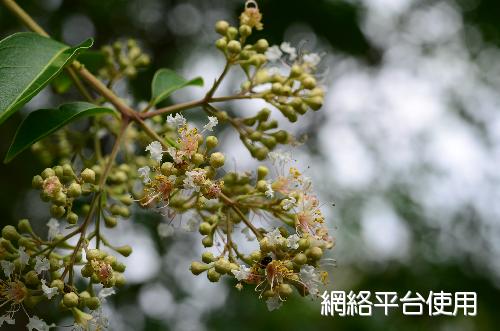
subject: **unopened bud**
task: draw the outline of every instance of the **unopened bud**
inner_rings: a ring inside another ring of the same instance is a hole
[[[230,53],[237,54],[241,52],[241,46],[240,42],[235,40],[232,40],[228,43],[227,48]]]
[[[71,308],[75,307],[78,305],[79,299],[78,295],[76,293],[72,292],[68,293],[66,293],[63,298],[63,302],[66,307]]]
[[[55,218],[59,218],[63,217],[66,212],[65,208],[62,206],[52,205],[50,209],[50,214]]]
[[[6,225],[2,230],[2,237],[7,240],[13,241],[17,241],[20,237],[20,235],[17,231],[15,227],[11,225]]]
[[[98,297],[89,297],[91,298],[87,298],[83,301],[85,302],[85,306],[91,310],[95,310],[99,308],[100,304],[100,301]]]
[[[205,264],[198,262],[195,261],[191,263],[191,267],[190,268],[191,272],[195,275],[198,275],[204,272],[209,269],[209,266]]]
[[[86,169],[82,171],[81,176],[84,182],[89,183],[95,183],[95,172],[92,170],[88,168],[86,168]]]
[[[269,43],[264,39],[259,39],[255,45],[255,48],[257,52],[261,53],[265,53],[267,50],[269,46]]]
[[[69,212],[67,216],[67,220],[69,224],[76,224],[78,221],[78,215],[76,213],[72,212]]]
[[[133,251],[132,247],[128,245],[126,245],[116,248],[116,251],[122,255],[122,256],[127,257],[131,255]]]
[[[230,24],[226,21],[221,20],[216,23],[215,28],[216,32],[222,35],[225,35],[227,32],[230,25],[228,25]]]
[[[43,179],[47,179],[47,178],[55,176],[55,172],[54,170],[50,168],[46,168],[41,174],[41,176]]]
[[[239,28],[239,32],[242,37],[246,37],[250,36],[252,32],[252,28],[250,26],[246,25],[241,25]]]
[[[210,263],[214,261],[215,259],[215,258],[212,252],[204,252],[202,255],[202,261],[206,263]]]
[[[225,162],[225,158],[223,154],[219,152],[215,152],[217,153],[212,153],[210,157],[210,166],[212,166],[214,168],[219,168],[223,166]]]
[[[318,260],[322,258],[323,252],[321,248],[317,247],[312,247],[306,251],[306,255],[313,260]]]
[[[216,271],[216,270],[212,268],[213,269],[209,269],[207,273],[207,278],[212,282],[218,282],[220,280],[221,274]]]
[[[215,45],[219,50],[224,51],[226,50],[227,46],[227,42],[225,38],[221,38],[216,41]]]
[[[41,189],[43,186],[43,182],[44,182],[43,178],[39,175],[37,175],[33,177],[32,182],[32,188],[35,189]]]

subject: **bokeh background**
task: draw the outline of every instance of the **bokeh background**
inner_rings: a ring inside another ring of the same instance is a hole
[[[264,16],[265,34],[272,44],[287,40],[296,46],[322,53],[321,82],[328,90],[324,110],[306,115],[296,126],[280,121],[298,136],[307,136],[307,143],[292,152],[302,170],[314,179],[337,244],[330,257],[337,261],[337,268],[331,268],[331,289],[342,290],[398,291],[401,295],[408,291],[475,291],[478,295],[478,315],[474,317],[404,317],[400,309],[387,316],[376,314],[372,318],[321,317],[319,301],[292,299],[279,311],[270,313],[251,290],[238,292],[228,283],[211,284],[204,276],[193,277],[188,269],[191,260],[198,258],[202,248],[197,233],[188,233],[181,224],[171,239],[159,241],[151,216],[136,211],[132,221],[121,222],[116,243],[132,243],[136,251],[127,261],[128,287],[110,300],[106,309],[111,315],[111,330],[289,330],[498,330],[500,289],[500,2],[496,0],[263,0],[259,3]],[[220,18],[235,22],[244,2],[240,0],[105,0],[27,0],[18,2],[57,39],[74,44],[90,36],[95,38],[97,47],[124,38],[135,37],[154,60],[151,69],[142,71],[134,82],[117,86],[119,93],[134,103],[148,99],[150,82],[156,68],[172,67],[190,78],[201,74],[209,84],[222,69],[223,60],[212,45],[217,36],[213,31],[213,23]],[[44,230],[48,215],[47,208],[30,188],[31,177],[43,170],[43,165],[28,151],[12,163],[0,166],[0,221],[2,225],[15,223],[19,218],[30,217],[40,230]],[[65,99],[46,89],[0,129],[0,156],[5,154],[17,126],[28,111],[60,103]],[[255,163],[238,143],[235,133],[228,129],[221,132],[224,150],[229,156],[228,169],[252,169]],[[5,9],[0,6],[0,38],[24,29]],[[255,112],[263,103],[253,101],[227,104],[226,108],[238,113]],[[193,88],[176,94],[171,102],[186,101],[203,95],[203,90]],[[222,87],[221,95],[236,90],[240,74],[236,71]],[[195,118],[201,111],[195,109],[186,114]]]

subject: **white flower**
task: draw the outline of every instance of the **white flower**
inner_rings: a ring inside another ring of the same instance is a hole
[[[289,42],[283,42],[281,45],[281,50],[285,53],[287,53],[291,61],[295,60],[297,57],[297,52],[295,48],[291,46]]]
[[[50,267],[50,265],[48,259],[44,257],[37,256],[35,259],[35,266],[34,268],[37,273],[40,274],[44,271],[48,271]]]
[[[51,218],[46,225],[49,228],[48,233],[48,239],[51,240],[60,234],[60,224],[58,220],[54,218]]]
[[[115,288],[104,288],[99,292],[98,296],[101,301],[105,301],[106,298],[110,296],[115,294],[116,293],[114,289]]]
[[[321,57],[316,53],[311,53],[303,56],[303,61],[313,67],[315,67],[320,63],[321,59]]]
[[[177,127],[181,127],[186,125],[186,119],[179,113],[174,116],[170,115],[167,118],[167,123],[172,126]]]
[[[265,54],[265,55],[270,62],[274,62],[280,59],[283,54],[278,46],[277,47],[276,45],[269,48],[268,49]]]
[[[265,196],[269,199],[275,198],[274,197],[274,189],[273,191],[272,187],[270,183],[267,183],[266,186]]]
[[[276,165],[283,166],[291,162],[292,160],[291,154],[287,152],[283,152],[277,151],[275,152],[271,152],[268,154],[271,161]]]
[[[203,128],[205,132],[205,130],[209,131],[213,131],[213,129],[218,123],[218,119],[216,117],[210,116],[208,117],[209,121]]]
[[[172,236],[174,232],[174,228],[172,225],[165,223],[160,223],[157,228],[158,234],[161,238],[166,238]]]
[[[25,247],[21,246],[18,251],[19,251],[19,256],[20,262],[22,266],[23,267],[27,265],[29,261],[30,257],[25,251]]]
[[[29,318],[29,322],[26,326],[29,331],[35,331],[33,330],[40,331],[47,331],[51,328],[55,327],[55,324],[47,325],[44,321],[35,316]]]
[[[239,270],[236,269],[232,270],[231,271],[237,280],[240,281],[245,280],[249,278],[251,274],[251,270],[250,268],[243,265],[241,265]]]
[[[248,241],[252,241],[256,238],[255,237],[248,227],[245,227],[241,232],[243,233]]]
[[[13,263],[9,261],[2,260],[0,263],[4,273],[7,278],[10,278],[13,272],[15,267]]]
[[[153,141],[147,146],[145,150],[150,152],[151,156],[151,158],[159,163],[161,162],[163,152],[161,143],[158,141]]]
[[[294,197],[290,197],[286,199],[285,199],[282,201],[283,205],[282,209],[286,211],[290,210],[296,203],[297,202],[295,198]]]
[[[306,286],[310,294],[311,294],[315,295],[319,293],[319,291],[318,287],[321,282],[319,274],[316,272],[314,267],[309,265],[303,265],[301,269],[300,268],[300,273],[299,275],[301,280]]]
[[[265,236],[268,240],[270,245],[277,245],[279,244],[281,239],[283,238],[278,228],[277,228],[272,231],[265,234]]]
[[[0,316],[0,327],[5,323],[10,325],[14,325],[15,324],[15,320],[10,316],[8,314],[4,314],[6,315]]]
[[[58,288],[56,287],[50,287],[46,285],[46,280],[44,279],[41,280],[42,286],[42,290],[49,300],[54,296],[58,294]]]
[[[139,176],[143,179],[143,183],[146,184],[150,183],[151,181],[150,174],[151,170],[149,166],[145,166],[138,169]]]
[[[300,237],[296,234],[292,235],[287,238],[287,246],[292,249],[297,249],[299,246],[298,241],[299,243]]]
[[[279,296],[275,296],[273,297],[268,299],[266,302],[268,310],[271,311],[279,309],[282,305],[282,301],[279,298]]]

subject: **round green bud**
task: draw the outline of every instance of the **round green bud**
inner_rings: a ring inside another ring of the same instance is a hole
[[[205,247],[209,247],[213,246],[213,238],[211,236],[207,236],[202,239],[202,243],[204,246]]]
[[[66,212],[65,208],[62,206],[52,205],[50,209],[50,214],[55,218],[59,218],[63,217]]]
[[[299,245],[299,249],[303,251],[310,247],[310,240],[307,238],[301,238],[298,243]]]
[[[66,307],[71,308],[75,307],[78,305],[79,299],[78,295],[76,293],[72,292],[68,293],[66,293],[63,298],[63,302]]]
[[[267,238],[264,238],[260,240],[259,244],[261,251],[261,252],[266,253],[271,251],[274,250],[274,245],[270,244]]]
[[[257,183],[256,187],[259,192],[266,192],[268,189],[268,185],[267,181],[263,180],[259,180]]]
[[[55,172],[54,170],[50,168],[46,168],[41,174],[41,176],[43,179],[47,179],[47,178],[55,176]]]
[[[271,298],[275,296],[275,292],[271,289],[267,290],[262,293],[262,296],[266,299]]]
[[[121,273],[125,272],[126,268],[126,265],[118,261],[117,261],[111,265],[114,271],[121,272]]]
[[[23,246],[29,249],[35,249],[37,246],[37,244],[33,239],[25,237],[21,237],[18,241],[18,246]]]
[[[223,154],[219,152],[215,152],[217,153],[212,153],[210,157],[210,166],[214,168],[219,168],[223,166],[225,162],[225,158]]]
[[[315,88],[317,84],[315,78],[311,76],[307,76],[302,80],[302,84],[304,88],[311,90]]]
[[[246,91],[250,89],[252,84],[250,81],[244,81],[241,85],[241,89],[244,91]]]
[[[205,159],[204,155],[200,153],[195,153],[192,157],[192,161],[195,166],[198,166],[204,163]]]
[[[113,275],[114,282],[116,287],[121,287],[125,286],[126,282],[126,280],[123,274],[115,272]]]
[[[301,253],[299,253],[293,258],[293,262],[297,264],[298,265],[302,265],[307,263],[307,256],[305,254]]]
[[[315,96],[316,97],[308,98],[304,99],[304,101],[310,108],[314,110],[318,110],[322,107],[323,103],[323,97]]]
[[[86,252],[86,256],[87,260],[100,260],[104,258],[106,254],[100,250],[98,249],[90,249]]]
[[[211,215],[207,218],[207,222],[210,224],[212,224],[212,225],[217,223],[218,222],[218,218],[217,215]]]
[[[75,175],[72,166],[69,164],[65,164],[62,166],[63,170],[63,176],[68,177],[74,177]]]
[[[223,123],[229,119],[229,116],[227,112],[225,111],[219,111],[216,115],[216,116],[219,121],[219,122]]]
[[[91,310],[95,310],[99,308],[100,304],[100,301],[98,297],[89,297],[91,298],[87,298],[83,301],[85,302],[85,306]]]
[[[62,280],[58,279],[55,279],[51,282],[50,287],[54,287],[58,288],[59,291],[62,292],[64,291],[64,282]]]
[[[176,170],[174,164],[170,162],[164,162],[161,166],[161,173],[166,176],[169,176],[173,174]]]
[[[109,215],[104,215],[104,222],[106,227],[110,228],[114,228],[117,224],[118,223],[117,218]]]
[[[288,85],[284,85],[282,89],[282,94],[287,96],[291,95],[292,91],[292,88]]]
[[[3,238],[1,238],[0,241],[0,245],[6,250],[10,253],[17,253],[17,250],[11,242],[12,241],[7,240]]]
[[[76,224],[78,221],[78,216],[77,214],[73,212],[69,212],[67,216],[67,220],[69,224]]]
[[[227,48],[230,53],[237,54],[241,52],[241,46],[240,42],[235,40],[232,40],[228,43]]]
[[[249,26],[245,24],[239,27],[239,32],[242,37],[246,37],[250,36],[252,32],[252,28]]]
[[[290,72],[290,77],[293,78],[301,76],[303,73],[303,69],[298,65],[293,65]]]
[[[32,182],[32,188],[35,189],[41,189],[43,188],[43,184],[44,180],[43,179],[40,175],[37,175],[33,177]]]
[[[312,247],[307,250],[306,249],[306,254],[309,258],[313,260],[318,260],[322,258],[323,252],[321,248],[317,247]]]
[[[253,154],[253,155],[257,160],[261,161],[267,158],[269,152],[268,148],[264,147],[259,147],[261,148],[257,148]]]
[[[273,134],[273,135],[278,143],[284,144],[288,142],[289,138],[289,135],[287,131],[281,130]]]
[[[258,180],[261,180],[265,178],[269,173],[269,169],[265,166],[259,166],[257,169],[257,176]]]
[[[254,250],[256,251],[251,252],[249,256],[249,257],[253,262],[257,262],[261,261],[262,257],[262,255],[260,251],[258,250]]]
[[[275,82],[277,83],[273,83],[272,86],[271,90],[274,94],[279,95],[281,95],[283,92],[283,85],[281,83]]]
[[[289,285],[284,283],[279,285],[278,291],[280,295],[280,297],[285,298],[289,297],[293,292],[293,288]]]
[[[109,255],[105,257],[103,261],[108,264],[111,265],[115,264],[117,262],[117,258],[116,257],[112,255]]]
[[[218,282],[220,280],[221,274],[217,272],[214,268],[210,269],[209,269],[207,273],[207,278],[212,282]]]
[[[262,132],[260,131],[256,131],[252,132],[249,136],[249,138],[253,141],[260,141],[262,138]]]
[[[259,111],[257,115],[260,121],[267,121],[272,111],[267,108],[263,108],[263,109]]]
[[[128,245],[123,245],[125,246],[118,247],[117,246],[116,251],[120,254],[125,257],[127,257],[131,255],[133,251],[132,247]]]
[[[217,48],[222,51],[225,51],[227,47],[227,42],[225,38],[219,38],[215,43],[216,48]]]
[[[223,20],[219,20],[221,21],[216,22],[215,29],[216,32],[222,35],[224,35],[227,33],[228,29],[230,26],[228,22]]]
[[[54,167],[53,168],[54,172],[57,177],[62,178],[64,175],[63,171],[63,167],[59,165]]]
[[[229,27],[226,34],[229,39],[232,40],[236,38],[238,34],[238,30],[234,27]]]
[[[134,201],[132,197],[129,195],[125,195],[121,197],[120,196],[119,201],[128,206],[132,205]]]
[[[202,261],[206,263],[210,263],[214,261],[215,259],[215,258],[212,252],[204,252],[202,255]]]
[[[67,199],[67,198],[66,194],[61,191],[59,191],[53,198],[53,203],[59,206],[63,206],[66,205]]]
[[[95,184],[95,175],[96,177],[95,171],[88,168],[87,168],[83,170],[81,174],[81,178],[82,178],[84,182],[93,184],[94,182]]]
[[[191,272],[195,275],[198,275],[204,272],[209,269],[209,266],[205,264],[199,262],[193,261],[190,268]]]
[[[40,281],[37,274],[34,270],[31,270],[24,276],[26,284],[31,287],[34,287],[39,285],[40,283]]]
[[[212,226],[207,222],[202,222],[199,227],[199,230],[200,234],[204,235],[208,235],[210,234],[212,230]]]
[[[215,262],[214,267],[217,272],[221,274],[226,274],[231,272],[231,266],[228,260],[221,258]]]
[[[269,44],[267,40],[263,39],[260,39],[256,42],[255,47],[256,51],[260,53],[265,53],[267,50],[269,46]]]
[[[11,225],[6,225],[2,230],[2,237],[7,240],[14,241],[15,241],[19,240],[21,236],[20,235],[17,231],[15,227]]]
[[[265,136],[261,141],[265,146],[271,150],[275,148],[277,143],[276,139],[272,136]]]
[[[206,146],[209,150],[214,148],[218,145],[218,141],[217,137],[213,136],[208,136],[206,139]]]

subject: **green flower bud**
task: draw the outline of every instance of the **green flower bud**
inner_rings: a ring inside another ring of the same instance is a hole
[[[262,138],[262,132],[260,131],[256,131],[252,132],[249,136],[249,138],[253,141],[260,141]]]
[[[35,287],[39,285],[40,283],[40,281],[37,274],[34,270],[31,270],[24,276],[26,284],[31,287]]]
[[[100,260],[104,258],[106,254],[100,250],[98,249],[90,249],[86,252],[86,256],[87,260]]]
[[[257,169],[257,176],[258,180],[261,180],[265,178],[269,173],[269,169],[265,166],[259,166]]]
[[[32,188],[35,189],[42,189],[44,180],[43,179],[40,175],[37,175],[33,177],[32,182]]]
[[[62,292],[64,291],[64,283],[63,281],[59,279],[56,279],[51,282],[50,287],[54,287],[58,288],[59,291]]]
[[[285,298],[289,297],[293,292],[293,290],[291,286],[283,283],[284,284],[280,284],[278,291],[280,295],[280,297]]]
[[[67,215],[67,220],[69,224],[76,224],[78,221],[78,216],[77,214],[73,212],[69,212]]]
[[[112,264],[112,266],[113,270],[121,273],[125,272],[126,268],[126,265],[118,261]]]
[[[202,255],[202,261],[206,263],[210,263],[214,261],[215,259],[215,258],[212,252],[204,252]]]
[[[133,251],[132,247],[128,245],[123,245],[125,246],[118,247],[117,246],[116,251],[120,254],[125,257],[127,257],[131,255]]]
[[[268,183],[264,180],[259,180],[257,183],[256,187],[258,191],[263,193],[263,192],[267,191],[268,187],[267,189]]]
[[[303,265],[307,263],[307,256],[305,254],[301,253],[299,253],[293,258],[293,262],[297,264],[298,265]]]
[[[7,240],[14,241],[14,242],[20,239],[21,236],[20,235],[17,231],[15,227],[11,225],[6,225],[2,230],[2,237]]]
[[[264,297],[266,299],[271,298],[275,296],[275,292],[273,290],[269,289],[270,290],[267,290],[262,293],[262,297]]]
[[[50,209],[50,214],[55,218],[61,218],[65,215],[66,211],[64,207],[62,206],[52,205]]]
[[[259,39],[255,45],[255,48],[257,52],[261,53],[265,53],[267,50],[269,46],[267,40],[263,39]]]
[[[203,154],[199,153],[195,153],[192,157],[192,161],[195,166],[198,166],[204,163],[205,162],[205,158]]]
[[[199,227],[199,230],[200,234],[204,235],[208,235],[210,234],[212,230],[212,226],[207,222],[202,222]]]
[[[288,142],[289,138],[289,135],[287,131],[281,130],[273,134],[273,135],[278,143],[284,144]]]
[[[53,203],[59,206],[63,206],[66,205],[67,199],[67,198],[66,194],[61,191],[59,191],[53,198]]]
[[[218,140],[217,137],[213,136],[208,136],[206,139],[206,146],[208,150],[215,148],[218,144]]]
[[[298,243],[299,244],[299,248],[302,252],[303,251],[310,247],[310,240],[307,238],[301,238]]]
[[[217,48],[222,51],[225,51],[227,47],[227,42],[225,38],[221,38],[217,40],[215,44],[216,48]]]
[[[209,247],[213,246],[213,238],[211,236],[207,236],[202,239],[202,243],[204,246],[205,247]]]
[[[315,78],[311,76],[308,76],[302,80],[302,84],[306,89],[310,89],[311,90],[315,88],[317,84]]]
[[[50,168],[46,168],[42,173],[41,176],[43,179],[47,179],[47,178],[55,176],[55,172],[54,170]]]
[[[95,177],[96,175],[94,171],[88,168],[87,168],[83,170],[81,174],[81,177],[85,183],[91,183],[91,184],[95,183]]]
[[[227,33],[228,29],[230,26],[228,22],[223,20],[219,20],[221,21],[216,22],[215,29],[216,32],[222,35],[224,35]]]
[[[73,178],[75,175],[72,166],[69,164],[64,164],[63,167],[63,176],[65,177],[69,177]]]
[[[63,302],[66,307],[71,308],[75,307],[78,305],[79,299],[78,295],[76,293],[72,292],[68,293],[66,293],[63,298]]]
[[[226,111],[219,111],[216,115],[216,116],[220,123],[223,123],[229,119],[229,115],[228,114]]]
[[[228,44],[227,47],[228,51],[233,54],[237,54],[241,52],[241,46],[240,42],[235,40],[231,40]]]
[[[121,287],[125,286],[126,282],[126,280],[123,274],[115,272],[113,275],[114,280],[115,282],[115,286],[120,287]]]
[[[270,111],[268,108],[264,108],[260,111],[259,111],[257,115],[260,121],[266,121],[268,120],[271,113],[271,109]]]
[[[306,251],[306,256],[315,261],[321,259],[323,252],[321,248],[317,247],[312,247],[307,250]]]
[[[37,243],[34,242],[33,239],[24,237],[21,237],[18,241],[18,246],[22,246],[27,248],[30,249],[34,249],[37,247]]]
[[[211,167],[215,168],[219,168],[223,166],[225,162],[225,158],[223,154],[219,152],[215,152],[217,153],[212,153],[210,157],[210,161],[209,162]]]
[[[291,69],[290,76],[292,78],[298,77],[302,75],[303,73],[303,72],[302,68],[298,65],[293,65]]]
[[[193,261],[190,268],[191,272],[195,275],[198,275],[204,272],[210,268],[208,265],[204,264],[199,262]]]
[[[250,26],[246,25],[241,25],[239,28],[239,32],[242,37],[246,37],[250,36],[252,32],[252,28]]]
[[[283,85],[280,83],[273,83],[272,86],[271,90],[274,94],[279,95],[281,95],[283,92]]]
[[[53,168],[54,172],[57,177],[62,178],[64,175],[63,171],[63,167],[59,165],[58,165],[54,167]]]
[[[104,222],[106,227],[110,228],[114,228],[117,224],[118,223],[117,218],[112,216],[108,215],[105,214],[103,218],[104,218]]]
[[[271,150],[274,149],[277,143],[276,139],[272,136],[265,136],[261,141],[265,146]]]
[[[259,244],[261,251],[261,252],[266,253],[271,251],[275,249],[274,245],[270,244],[267,238],[264,238],[260,240]]]
[[[99,298],[95,297],[89,297],[91,298],[87,298],[83,301],[85,302],[85,306],[91,310],[95,310],[99,308],[100,306],[100,302]]]
[[[229,27],[226,34],[229,39],[232,40],[236,38],[238,34],[238,30],[234,27]]]
[[[176,170],[174,164],[170,162],[164,162],[161,166],[161,173],[166,176],[171,176],[169,175],[175,174]]]
[[[253,156],[258,160],[261,161],[267,158],[269,152],[268,148],[264,147],[259,147],[261,148],[257,148],[253,151],[251,151]]]
[[[314,110],[318,110],[322,107],[323,103],[323,98],[318,96],[310,98],[308,98],[304,99],[304,102],[310,107]]]
[[[217,260],[214,265],[216,271],[221,274],[226,274],[231,272],[231,266],[228,260],[222,258],[218,260]]]
[[[212,282],[218,282],[220,280],[221,274],[216,271],[216,270],[212,268],[213,269],[209,269],[207,273],[207,278]]]
[[[17,253],[17,250],[11,242],[12,241],[7,240],[3,238],[1,238],[0,241],[0,245],[6,250],[10,253]]]

